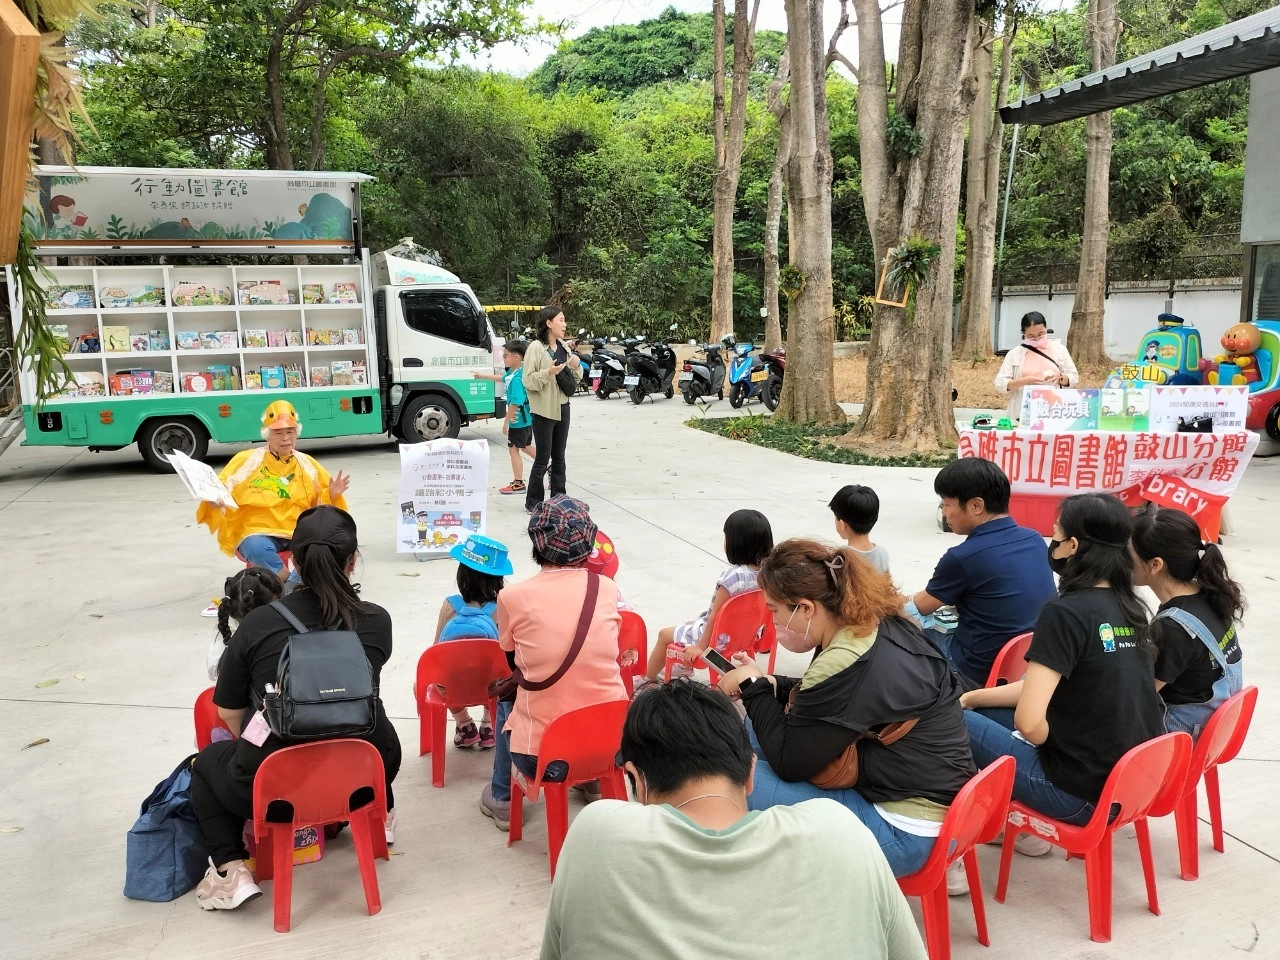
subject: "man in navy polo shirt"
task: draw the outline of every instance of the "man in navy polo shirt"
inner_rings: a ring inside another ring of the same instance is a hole
[[[964,542],[949,549],[939,561],[928,585],[911,599],[921,614],[928,615],[945,605],[956,607],[959,617],[957,628],[939,643],[969,689],[983,686],[996,657],[1008,639],[1033,629],[1043,604],[1057,594],[1044,539],[1035,531],[1019,526],[1008,514],[1011,482],[996,464],[980,458],[962,458],[948,464],[938,474],[933,485],[942,502],[942,514],[953,531],[967,536]]]

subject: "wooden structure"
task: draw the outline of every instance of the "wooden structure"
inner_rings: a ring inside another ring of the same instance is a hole
[[[23,202],[29,171],[30,144],[32,137],[32,112],[40,45],[40,33],[11,0],[0,0],[0,264],[12,263],[16,258]]]

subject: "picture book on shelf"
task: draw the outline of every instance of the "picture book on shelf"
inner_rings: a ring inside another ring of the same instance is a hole
[[[357,385],[368,385],[367,365],[365,361],[354,361],[352,365],[352,384]]]
[[[105,287],[100,291],[99,298],[100,305],[105,309],[122,308],[138,308],[159,307],[165,305],[164,288],[150,284],[140,283]]]
[[[206,367],[206,373],[212,376],[212,389],[216,391],[239,389],[239,369],[233,365],[215,364]]]
[[[332,373],[329,367],[317,365],[311,368],[310,382],[312,387],[322,387],[332,385]]]
[[[359,303],[357,287],[354,282],[335,282],[332,287],[330,302],[337,304],[354,304]]]
[[[184,373],[182,377],[182,391],[189,393],[205,393],[213,390],[213,376],[208,373]]]
[[[170,350],[170,338],[167,330],[151,330],[148,336],[151,351],[166,351]]]
[[[201,349],[202,336],[199,332],[191,331],[181,331],[176,333],[177,343],[178,350],[196,350]]]
[[[170,394],[174,392],[174,378],[172,372],[156,370],[153,373],[152,393],[168,393]]]
[[[293,293],[284,286],[280,279],[253,281],[238,281],[237,286],[237,298],[240,305],[283,305],[295,302]]]
[[[286,385],[285,382],[285,376],[283,367],[277,365],[275,366],[262,366],[259,371],[263,389],[284,389]]]
[[[304,305],[309,304],[321,304],[325,302],[323,284],[317,283],[304,283],[302,286],[302,301]]]
[[[62,284],[50,286],[46,291],[48,299],[48,310],[93,310],[95,306],[93,294],[93,288],[91,284]]]
[[[271,330],[267,331],[267,346],[272,347],[283,347],[287,346],[287,330]]]
[[[247,348],[262,348],[268,346],[267,334],[267,330],[247,329],[244,332],[244,346]]]
[[[131,349],[132,352],[148,352],[150,349],[150,338],[149,334],[140,334],[138,335],[132,335],[130,339]]]
[[[228,305],[232,303],[232,297],[229,289],[213,285],[187,281],[175,283],[172,293],[172,302],[174,306],[203,306]]]
[[[263,385],[261,376],[258,372],[246,370],[244,377],[244,389],[249,390],[257,390],[262,389]]]
[[[303,386],[303,372],[301,366],[295,363],[286,366],[284,370],[286,388],[291,389],[299,388]]]
[[[131,348],[131,336],[128,326],[104,325],[102,329],[102,338],[106,352],[129,352]]]
[[[331,362],[331,381],[334,386],[345,386],[352,385],[353,381],[353,361],[339,360]]]
[[[357,345],[361,343],[360,330],[357,328],[344,328],[342,331],[342,343],[346,345]]]
[[[286,335],[286,346],[295,347],[299,347],[303,345],[302,331],[295,329],[289,329],[285,331]]]
[[[67,324],[48,324],[49,334],[58,342],[62,353],[65,354],[71,352],[71,342],[69,328]]]

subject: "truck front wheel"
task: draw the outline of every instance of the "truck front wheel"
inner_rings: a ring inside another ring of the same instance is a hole
[[[181,452],[195,460],[203,460],[208,452],[209,434],[202,424],[193,417],[154,417],[143,424],[137,441],[140,453],[149,466],[158,471],[171,473],[173,468],[166,459],[167,455],[176,452]]]
[[[420,442],[448,438],[458,438],[461,426],[461,416],[455,404],[446,397],[434,394],[428,394],[413,398],[405,407],[400,422],[400,432],[407,442]]]

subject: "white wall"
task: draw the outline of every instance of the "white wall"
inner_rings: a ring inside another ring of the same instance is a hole
[[[1120,361],[1132,358],[1144,333],[1155,328],[1159,314],[1167,311],[1168,285],[1135,289],[1114,288],[1105,302],[1104,328],[1108,355]],[[1180,316],[1200,330],[1204,352],[1211,356],[1216,353],[1220,337],[1228,327],[1239,321],[1241,300],[1240,280],[1218,281],[1211,285],[1203,281],[1187,290],[1188,283],[1175,289],[1170,312]],[[1006,351],[1021,341],[1020,320],[1024,313],[1036,309],[1045,315],[1055,338],[1065,343],[1074,301],[1074,290],[1055,288],[1051,300],[1045,287],[1016,291],[1006,288],[1003,301],[992,300],[992,317],[997,319],[997,350]]]
[[[1275,162],[1280,153],[1280,68],[1251,75],[1248,134],[1246,149],[1246,169],[1242,213],[1242,241],[1246,243],[1274,242],[1280,238],[1280,169]]]

